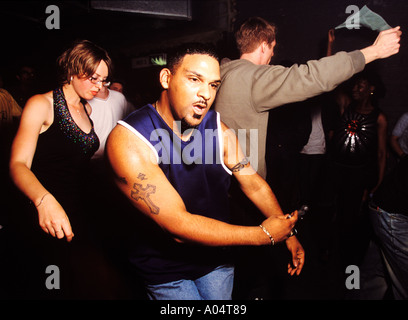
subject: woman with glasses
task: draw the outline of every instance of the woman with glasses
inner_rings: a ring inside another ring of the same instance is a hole
[[[45,233],[41,234],[42,241],[50,242],[57,252],[63,248],[61,244],[55,245],[56,240],[65,238],[68,242],[72,241],[75,232],[77,240],[72,243],[79,243],[87,237],[84,220],[85,210],[83,199],[86,194],[85,190],[81,189],[85,184],[87,166],[91,157],[99,147],[99,140],[94,130],[92,121],[89,116],[91,108],[85,101],[93,98],[103,86],[109,86],[107,80],[111,67],[111,60],[106,51],[91,42],[84,40],[75,43],[58,58],[57,63],[60,70],[60,85],[55,90],[42,94],[35,95],[28,100],[24,108],[19,128],[13,143],[10,161],[10,174],[17,187],[31,202],[31,208],[38,217],[38,221],[41,228]],[[41,242],[44,251],[52,250]],[[64,244],[64,248],[76,246]],[[36,237],[41,233],[36,230]]]

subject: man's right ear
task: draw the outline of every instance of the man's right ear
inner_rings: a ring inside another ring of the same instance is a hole
[[[161,86],[162,84],[163,89],[168,89],[171,76],[171,71],[167,68],[165,68],[161,70],[159,78],[160,80]]]

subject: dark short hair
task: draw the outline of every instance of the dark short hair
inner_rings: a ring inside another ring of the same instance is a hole
[[[166,67],[172,72],[174,72],[182,61],[185,56],[188,55],[199,54],[208,55],[214,58],[219,62],[219,58],[214,47],[209,44],[193,43],[185,44],[175,47],[168,51]]]
[[[75,75],[81,77],[89,77],[94,74],[100,62],[103,61],[107,64],[110,75],[112,71],[112,62],[106,50],[87,40],[80,40],[73,43],[73,45],[59,56],[57,60],[57,64],[59,69],[60,81],[62,85],[70,82],[70,78]]]
[[[258,17],[251,17],[242,23],[242,24],[235,34],[236,43],[240,54],[253,52],[264,40],[269,44],[273,42],[276,38],[276,34],[277,30],[275,25],[262,18]]]
[[[367,81],[370,86],[374,86],[373,99],[377,99],[384,98],[384,97],[386,93],[386,88],[384,83],[381,77],[377,71],[369,66],[359,73],[356,74],[353,78],[353,84],[363,80]]]

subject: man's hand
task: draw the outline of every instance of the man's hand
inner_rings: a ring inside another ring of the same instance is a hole
[[[288,272],[292,277],[296,272],[296,275],[299,275],[304,265],[305,261],[305,252],[302,246],[295,236],[289,238],[286,242],[286,244],[288,248],[292,255],[292,263],[288,263]]]
[[[400,26],[380,32],[377,38],[374,43],[370,46],[361,50],[364,56],[367,64],[377,59],[381,59],[389,57],[399,52],[400,44],[400,40],[402,32],[400,30]]]
[[[296,211],[289,215],[275,216],[271,216],[262,223],[262,224],[269,232],[272,236],[275,242],[276,243],[284,241],[289,238],[294,227],[298,219],[298,212]]]

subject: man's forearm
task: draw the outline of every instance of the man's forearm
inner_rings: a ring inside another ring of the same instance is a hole
[[[250,180],[249,184],[242,183],[241,179],[241,188],[244,193],[265,216],[265,217],[276,216],[280,216],[284,215],[277,199],[275,195],[268,184],[262,177],[255,173]]]
[[[266,245],[270,244],[270,240],[258,226],[252,226],[254,227],[233,225],[199,215],[189,214],[177,223],[177,226],[170,224],[166,225],[164,229],[171,234],[174,239],[178,242],[185,243],[195,243],[208,246],[233,246],[246,245],[253,246]]]
[[[366,48],[360,50],[364,56],[366,63],[367,64],[373,61],[379,59],[377,51],[374,46],[370,46]]]

